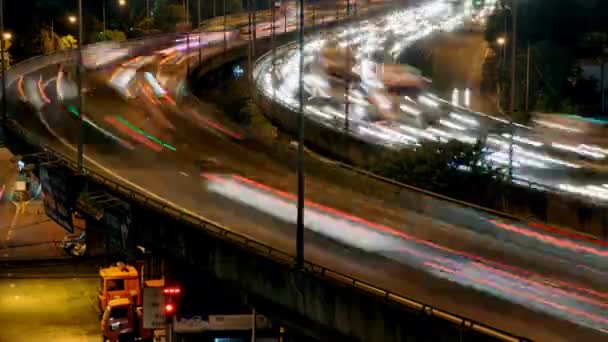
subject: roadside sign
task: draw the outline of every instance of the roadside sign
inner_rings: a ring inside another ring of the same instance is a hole
[[[143,327],[147,329],[157,329],[165,326],[164,303],[164,296],[162,292],[162,288],[143,288]]]
[[[196,316],[190,317],[181,316],[177,317],[174,317],[173,326],[174,332],[179,333],[200,333],[206,330],[209,330],[209,324],[207,321],[203,320],[201,316]]]
[[[24,181],[17,181],[15,184],[15,190],[18,191],[27,191],[27,183]]]
[[[67,170],[61,167],[41,166],[40,171],[40,181],[42,189],[45,212],[50,218],[64,228],[68,233],[74,233],[72,218],[72,210],[74,203],[73,195],[70,190],[70,184]]]
[[[220,330],[237,331],[244,330],[248,330],[252,329],[252,315],[209,315],[209,330],[215,331]],[[261,329],[270,327],[270,321],[265,317],[261,315],[256,315],[256,328]]]

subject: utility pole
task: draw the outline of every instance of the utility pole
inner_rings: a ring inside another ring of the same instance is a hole
[[[186,12],[186,22],[187,24],[191,23],[190,12],[189,0],[185,0]]]
[[[82,0],[78,0],[78,34],[79,38],[77,52],[77,65],[76,69],[77,87],[77,94],[79,103],[78,107],[79,129],[79,138],[77,152],[77,161],[78,171],[82,174],[84,167],[84,122],[83,118],[84,114],[84,104],[82,90],[82,56],[83,34]]]
[[[106,25],[106,0],[103,0],[102,3],[102,19],[103,23],[102,26],[103,26],[102,30],[104,34],[104,38],[105,37]]]
[[[248,55],[247,53],[248,61],[247,67],[248,69],[248,77],[249,81],[251,81],[252,75],[252,49],[253,51],[252,44],[252,10],[252,0],[247,0],[248,25],[247,27],[248,29],[249,34],[248,45]]]
[[[254,307],[252,310],[252,327],[251,342],[256,342],[256,311]]]
[[[252,4],[252,21],[253,31],[252,35],[253,39],[252,40],[252,57],[255,57],[256,53],[256,49],[255,47],[257,36],[257,35],[256,14],[257,10],[256,0],[251,0]],[[251,70],[250,68],[250,72],[251,74]]]
[[[526,73],[526,78],[525,99],[525,108],[526,114],[529,110],[529,96],[530,76],[530,69],[531,55],[531,51],[530,42],[528,42],[527,49]]]
[[[227,27],[226,12],[226,0],[223,0],[223,28],[224,26],[223,33],[224,49],[224,53],[226,52],[227,48],[227,42],[226,31]]]
[[[0,59],[1,67],[2,89],[2,104],[1,102],[2,109],[1,118],[4,123],[7,119],[7,111],[6,88],[6,82],[5,75],[6,77],[5,54],[5,50],[4,27],[4,1],[0,0],[0,51],[1,56]]]
[[[198,46],[199,64],[199,68],[202,62],[202,53],[201,38],[201,34],[199,31],[197,35],[198,37]],[[201,25],[201,0],[198,0],[198,6],[197,10],[198,14],[197,19],[198,25],[197,23],[197,27],[200,31]]]
[[[511,66],[511,78],[510,101],[510,106],[509,125],[510,129],[509,146],[509,180],[512,181],[513,173],[513,139],[514,133],[513,117],[515,113],[516,80],[517,36],[517,9],[518,1],[514,0],[512,3],[512,23],[513,21],[512,35]]]
[[[52,48],[52,52],[55,52],[55,42],[54,25],[54,21],[51,17],[51,34]]]
[[[600,81],[601,101],[601,113],[604,113],[606,108],[606,101],[605,80],[605,62],[606,62],[603,58],[601,61],[600,70],[601,74],[600,77]]]
[[[297,248],[296,265],[297,269],[302,269],[304,265],[304,185],[303,162],[304,127],[304,93],[303,89],[304,61],[304,0],[299,0],[299,18],[300,22],[299,33],[299,103],[298,130],[298,144],[297,167],[298,188],[297,207],[297,231],[296,244]]]

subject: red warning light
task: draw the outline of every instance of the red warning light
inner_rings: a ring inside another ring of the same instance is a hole
[[[181,293],[181,289],[177,287],[172,287],[174,288],[167,288],[163,289],[163,293],[169,295],[174,295],[179,294]]]
[[[168,314],[173,314],[175,310],[175,309],[174,305],[169,303],[165,305],[165,313]]]

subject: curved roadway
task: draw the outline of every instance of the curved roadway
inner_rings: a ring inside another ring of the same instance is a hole
[[[413,8],[370,20],[359,22],[309,40],[304,51],[304,90],[306,99],[305,115],[322,124],[343,132],[348,120],[348,133],[373,144],[384,145],[388,148],[414,147],[425,141],[446,141],[455,139],[468,144],[474,144],[480,139],[486,142],[489,160],[499,167],[507,169],[509,165],[510,130],[506,118],[499,116],[492,116],[470,110],[462,105],[462,99],[469,103],[471,94],[455,93],[456,97],[447,102],[426,89],[418,94],[395,94],[382,84],[382,77],[393,76],[383,64],[387,59],[393,59],[414,43],[439,31],[454,31],[462,28],[465,16],[462,8],[449,5],[443,1],[435,0]],[[517,182],[532,183],[543,188],[585,196],[587,200],[608,200],[608,176],[606,172],[608,148],[598,144],[584,132],[577,131],[576,127],[566,127],[553,120],[538,117],[532,120],[535,126],[516,125],[513,137],[513,173]],[[259,63],[256,72],[258,87],[270,96],[275,96],[286,106],[297,109],[299,51],[293,46],[277,49],[276,55],[269,54]],[[325,46],[351,47],[351,52],[356,61],[351,70],[358,78],[349,82],[326,72],[322,66],[324,62],[319,53]]]
[[[332,165],[307,156],[306,251],[306,259],[387,289],[502,329],[540,341],[601,341],[607,338],[608,321],[607,248],[603,245],[550,233],[519,222],[507,221],[482,212],[457,206],[348,173]],[[115,65],[85,74],[85,116],[87,120],[86,165],[108,175],[118,181],[267,244],[289,251],[294,250],[296,184],[293,151],[279,144],[269,145],[251,138],[252,134],[217,113],[212,104],[202,103],[182,87],[186,72],[183,48],[161,55],[151,52],[146,63],[137,67],[132,84],[119,92],[107,85],[125,72],[126,66]],[[39,109],[30,115],[14,114],[13,119],[28,127],[41,141],[67,154],[74,155],[77,127],[73,108],[75,91],[71,68],[51,66],[11,84],[8,97],[19,107],[19,98]],[[204,56],[219,52],[220,46],[205,46]],[[132,59],[132,63],[140,63],[143,59]]]

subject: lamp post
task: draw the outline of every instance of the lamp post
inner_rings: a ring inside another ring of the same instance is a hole
[[[226,0],[223,0],[223,37],[224,53],[226,52],[227,48],[227,43],[226,30],[227,26],[226,11]]]
[[[296,258],[296,268],[302,269],[304,265],[304,185],[303,162],[304,125],[304,93],[303,89],[304,61],[304,0],[299,0],[299,18],[300,22],[298,35],[299,39],[299,105],[298,128],[298,143],[297,166],[297,181],[298,185],[297,208],[297,226],[296,247],[297,251]]]
[[[1,68],[2,88],[2,101],[1,105],[2,107],[1,118],[3,122],[7,119],[6,93],[6,83],[5,76],[6,72],[5,59],[5,41],[3,36],[0,42],[0,54],[1,54],[0,58]],[[4,4],[3,0],[0,0],[0,32],[4,33]]]
[[[515,112],[515,105],[516,83],[516,63],[517,41],[517,9],[518,1],[514,0],[512,3],[512,18],[513,26],[512,30],[511,63],[511,78],[510,101],[510,106],[509,124],[510,128],[509,147],[509,180],[512,181],[513,173],[513,139],[514,133],[513,120],[513,116]]]
[[[82,173],[84,165],[83,166],[84,158],[84,128],[83,111],[84,103],[82,93],[82,74],[81,76],[82,61],[83,28],[82,14],[83,12],[82,4],[82,0],[78,0],[78,34],[77,57],[76,75],[77,81],[78,106],[79,132],[79,136],[77,152],[77,161],[78,171]],[[76,19],[76,18],[70,15],[69,21],[73,23]]]

